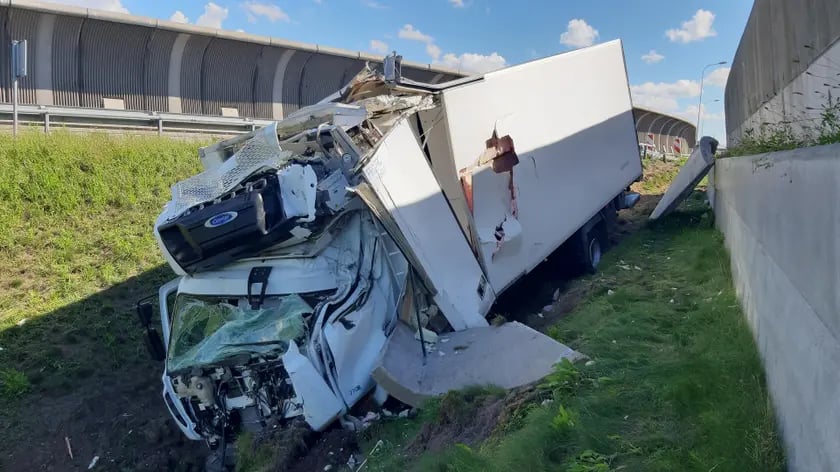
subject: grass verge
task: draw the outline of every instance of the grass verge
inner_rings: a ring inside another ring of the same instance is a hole
[[[667,471],[679,470],[716,471],[782,471],[785,465],[758,353],[734,293],[723,237],[712,226],[712,215],[698,192],[665,221],[645,227],[606,256],[600,273],[590,278],[593,289],[572,314],[548,330],[551,336],[592,357],[588,365],[563,365],[539,387],[544,393],[542,402],[532,402],[515,421],[497,425],[491,438],[474,446],[458,444],[414,457],[405,452],[424,422],[440,421],[433,415],[417,422],[387,423],[371,431],[362,449],[368,452],[379,439],[385,445],[370,459],[369,470],[477,471],[482,470],[565,470],[574,472],[620,470]]]
[[[105,365],[117,366],[137,359],[142,353],[139,331],[130,309],[133,300],[126,300],[120,290],[107,291],[162,264],[152,233],[153,222],[169,195],[170,184],[197,171],[196,144],[151,137],[120,138],[101,134],[78,135],[60,132],[45,136],[39,133],[25,133],[16,140],[8,135],[0,135],[0,214],[0,256],[4,261],[0,270],[0,364],[31,381],[33,392],[66,390],[76,379],[88,377]],[[168,276],[166,270],[158,270],[143,290],[154,290],[153,284]],[[98,292],[100,296],[93,304],[84,301]],[[9,396],[5,387],[0,395]]]

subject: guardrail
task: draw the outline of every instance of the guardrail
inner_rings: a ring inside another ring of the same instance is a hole
[[[48,133],[57,128],[67,129],[75,131],[88,130],[99,130],[147,134],[206,135],[233,135],[251,131],[256,128],[271,124],[272,120],[215,116],[189,115],[159,112],[61,107],[33,105],[19,105],[18,110],[18,122],[23,127],[36,128]],[[12,105],[0,104],[0,125],[13,126]]]

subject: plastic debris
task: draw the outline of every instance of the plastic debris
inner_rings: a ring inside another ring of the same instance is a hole
[[[27,318],[23,318],[17,322],[17,326],[22,326],[26,323],[28,319]]]
[[[350,469],[354,469],[358,463],[357,458],[356,460],[355,455],[351,454],[349,458],[348,457],[347,465]]]
[[[382,415],[386,417],[390,417],[394,416],[394,413],[387,409],[382,408]]]
[[[332,465],[328,464],[324,466],[323,470],[326,471],[330,471],[332,469]]]
[[[553,307],[552,305],[547,305],[543,307],[542,311],[545,312],[551,311]]]
[[[670,303],[673,304],[674,303],[674,299],[670,299]]]
[[[642,269],[638,266],[634,266],[634,269],[638,271],[642,271]]]
[[[587,366],[591,366],[595,364],[596,362],[593,360],[589,360],[583,365]]]
[[[368,460],[368,458],[372,456],[377,450],[379,448],[384,444],[382,440],[378,440],[365,459],[359,466],[356,470],[355,472],[357,472],[361,471],[366,464]]]
[[[607,294],[609,295],[613,295],[615,293],[612,289],[608,289]]]
[[[88,470],[92,469],[97,463],[99,459],[99,457],[98,455],[93,457],[88,467]]]
[[[365,428],[369,427],[372,423],[379,420],[380,419],[380,415],[374,412],[370,411],[362,418],[362,427]]]
[[[450,341],[450,339],[448,338],[441,338],[438,340],[442,343],[446,343]]]
[[[630,267],[628,265],[620,264],[617,266],[624,270],[630,270]]]
[[[545,406],[549,405],[553,403],[553,400],[551,399],[546,399],[541,402],[541,406]]]
[[[544,315],[541,313],[537,313],[537,316],[540,318],[544,318]]]
[[[405,409],[398,414],[398,417],[403,418],[408,418],[410,413],[410,409]]]
[[[68,454],[72,460],[74,458],[70,442],[69,437],[65,436],[65,442],[67,449]]]
[[[422,337],[423,341],[427,344],[435,344],[438,339],[438,334],[425,328],[422,328]],[[421,340],[420,331],[415,332],[415,340]]]

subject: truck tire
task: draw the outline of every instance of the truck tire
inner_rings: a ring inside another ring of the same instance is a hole
[[[569,242],[570,258],[574,264],[578,273],[583,273],[592,274],[596,272],[602,255],[606,248],[606,238],[605,223],[602,219],[593,224],[588,224],[576,232]]]
[[[598,225],[597,226],[584,233],[584,239],[585,249],[582,255],[582,267],[585,272],[591,274],[595,273],[600,262],[603,251],[603,245]]]

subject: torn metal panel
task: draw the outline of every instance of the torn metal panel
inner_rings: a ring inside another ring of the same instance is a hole
[[[399,324],[389,340],[373,374],[374,380],[390,394],[401,401],[416,407],[421,406],[427,400],[450,391],[477,385],[494,385],[508,389],[536,382],[552,372],[553,366],[564,358],[574,362],[585,356],[543,334],[517,322],[499,326],[476,328],[440,335],[434,351],[428,353],[425,359],[420,354],[421,345],[415,338],[414,330],[403,324]]]
[[[505,242],[495,255],[484,256],[488,279],[496,292],[500,292],[535,267],[642,174],[641,164],[621,41],[612,41],[603,44],[537,60],[484,74],[482,80],[444,89],[440,99],[445,112],[442,123],[450,139],[451,155],[456,169],[470,168],[487,148],[486,141],[495,131],[498,137],[511,136],[519,162],[513,169],[513,187],[515,191],[516,217],[522,228],[517,240]],[[494,181],[507,174],[495,174],[491,168],[482,168],[472,176],[473,202],[476,213],[476,232],[487,234],[505,221],[511,194],[506,181]],[[479,224],[479,208],[487,213]]]
[[[695,187],[709,171],[714,164],[714,157],[718,144],[716,139],[709,137],[703,137],[692,152],[687,162],[680,170],[677,176],[662,197],[649,218],[655,220],[673,211],[692,192]]]
[[[364,177],[411,247],[419,265],[431,281],[437,292],[433,299],[454,329],[488,325],[484,317],[496,296],[491,289],[482,290],[484,275],[454,215],[449,207],[408,122],[402,121],[385,137],[363,170]]]

